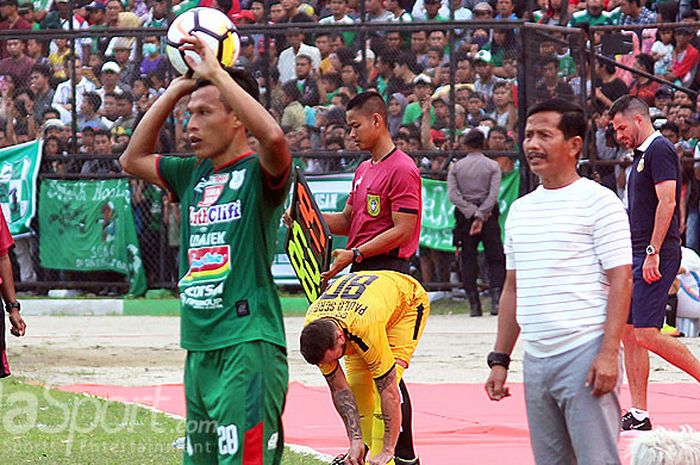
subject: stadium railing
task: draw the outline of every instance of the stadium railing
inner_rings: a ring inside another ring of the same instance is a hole
[[[265,26],[245,25],[239,28],[241,35],[262,36],[262,49],[267,51],[275,39],[290,31],[305,32],[307,43],[313,43],[309,35],[324,33],[354,33],[358,44],[377,41],[376,37],[399,31],[404,44],[412,32],[421,31],[429,35],[433,31],[447,31],[448,60],[442,68],[444,86],[442,90],[447,106],[447,121],[442,132],[444,140],[437,150],[415,150],[410,153],[417,161],[425,178],[444,181],[451,161],[465,155],[459,149],[456,110],[460,87],[457,50],[463,38],[472,36],[475,31],[485,30],[492,39],[494,31],[506,31],[512,40],[504,47],[503,56],[516,58],[517,72],[513,79],[517,109],[517,123],[509,132],[514,148],[509,151],[489,152],[489,156],[506,156],[515,161],[519,174],[519,193],[527,192],[536,186],[537,180],[530,174],[519,150],[527,108],[546,96],[547,83],[543,83],[543,53],[553,48],[558,62],[557,79],[565,85],[566,93],[552,95],[568,98],[573,98],[583,106],[590,121],[592,115],[590,78],[595,72],[595,59],[612,61],[619,68],[634,72],[622,59],[603,56],[596,47],[590,48],[590,36],[597,34],[618,34],[624,30],[645,29],[632,27],[594,27],[583,29],[541,25],[519,21],[474,21],[468,22],[447,21],[441,22],[387,23],[361,23],[339,26],[324,26],[314,23],[297,23]],[[173,269],[173,246],[165,217],[158,229],[141,238],[140,244],[147,274],[149,288],[175,289],[177,274]],[[89,275],[57,270],[43,270],[38,257],[38,244],[41,231],[37,231],[32,242],[33,262],[37,277],[36,281],[18,281],[18,289],[26,291],[41,291],[54,288],[76,288],[94,290],[122,291],[128,288],[126,280],[91,281]],[[136,37],[136,64],[141,60],[141,41],[148,36],[164,37],[165,29],[100,29],[102,30],[9,32],[0,30],[0,42],[13,38],[49,41],[56,38],[68,38],[75,52],[79,53],[80,38]],[[322,147],[318,149],[301,149],[294,152],[295,158],[308,162],[312,160],[341,160],[323,173],[351,171],[366,154],[350,150],[326,150]],[[77,107],[73,91],[69,143],[65,154],[45,157],[45,162],[70,160],[80,165],[87,160],[100,158],[96,155],[80,152],[78,144]],[[458,263],[453,252],[443,252],[439,258],[442,270],[453,271],[435,279],[424,280],[428,289],[454,289],[460,287]],[[88,179],[122,177],[121,174],[99,175],[80,175],[79,169],[74,172],[41,172],[38,189],[44,179]],[[583,169],[590,166],[593,170],[608,163],[597,159],[591,141],[584,146]],[[359,47],[358,63],[362,80],[368,75],[367,61],[371,58],[364,47]],[[269,61],[257,71],[266,82],[276,73]],[[261,102],[274,112],[272,92],[266,92]],[[151,204],[147,208],[164,211],[167,200],[161,194],[159,207]],[[421,278],[421,261],[417,259],[413,270]],[[394,52],[385,49],[381,55],[395,61]],[[464,54],[473,59],[474,55],[465,49]],[[351,50],[354,57],[358,50],[356,46]],[[146,207],[135,204],[134,209]],[[177,118],[168,123],[176,124]],[[670,27],[682,27],[676,23]]]

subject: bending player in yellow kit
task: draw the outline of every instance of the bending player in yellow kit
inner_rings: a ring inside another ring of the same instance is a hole
[[[364,463],[365,443],[370,446],[370,465],[401,464],[400,458],[393,462],[403,415],[410,415],[410,410],[402,412],[398,384],[409,363],[422,334],[430,309],[427,293],[417,281],[408,275],[392,271],[363,271],[346,275],[334,281],[320,297],[309,307],[300,340],[302,355],[308,363],[319,366],[329,385],[335,407],[345,424],[350,442],[350,448],[344,459],[345,463],[354,465]],[[344,355],[346,360],[347,378],[338,361]]]

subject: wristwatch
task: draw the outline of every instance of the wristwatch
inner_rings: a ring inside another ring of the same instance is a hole
[[[649,256],[657,255],[658,251],[653,245],[649,244],[646,248],[646,255]]]
[[[353,253],[353,263],[360,263],[363,261],[364,257],[359,248],[355,248],[351,249]]]
[[[16,309],[18,312],[20,309],[20,303],[17,301],[13,302],[6,302],[5,305],[5,309],[7,313],[9,313]]]
[[[505,353],[497,352],[489,352],[487,359],[487,363],[490,368],[497,365],[503,366],[507,371],[511,360],[509,355]]]

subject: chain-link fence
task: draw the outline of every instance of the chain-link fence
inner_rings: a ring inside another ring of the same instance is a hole
[[[361,17],[370,19],[345,25],[298,22],[271,25],[253,24],[239,26],[242,46],[238,65],[251,71],[261,87],[261,101],[278,120],[297,161],[310,177],[353,172],[365,155],[357,151],[345,123],[345,105],[358,91],[376,90],[387,100],[389,128],[397,146],[414,157],[424,178],[424,232],[413,269],[430,290],[460,288],[460,261],[451,237],[455,219],[445,182],[449,167],[466,154],[460,136],[474,127],[487,133],[486,153],[498,161],[505,183],[498,203],[504,219],[511,201],[536,185],[519,155],[526,110],[531,105],[548,97],[562,97],[580,102],[592,124],[583,155],[603,183],[616,183],[615,157],[601,149],[600,138],[606,108],[616,94],[608,92],[609,76],[603,73],[613,64],[634,76],[640,53],[623,54],[619,29],[592,27],[588,30],[508,21],[493,21],[494,9],[475,10],[472,21],[459,20],[463,10],[451,11],[443,21],[375,23],[370,12],[363,11]],[[0,37],[10,58],[25,65],[0,66],[0,115],[3,147],[41,138],[44,150],[37,190],[42,191],[47,180],[83,182],[124,177],[116,161],[142,114],[151,106],[174,76],[164,55],[164,28],[128,29],[107,30],[0,32]],[[160,190],[132,178],[128,186],[140,255],[149,288],[176,288],[179,212]],[[123,275],[48,268],[37,219],[32,237],[19,239],[16,251],[21,290],[42,290],[73,287],[105,293],[121,293],[131,285]],[[185,100],[181,101],[158,137],[158,153],[183,155],[189,152]],[[487,286],[487,265],[482,262],[482,285]],[[646,80],[637,86],[646,93]],[[694,89],[694,81],[681,83]]]

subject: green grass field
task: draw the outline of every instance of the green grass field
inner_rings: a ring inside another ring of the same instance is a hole
[[[176,465],[182,463],[182,451],[172,449],[174,439],[184,435],[184,421],[134,405],[129,405],[88,396],[68,393],[22,382],[15,379],[10,378],[0,381],[0,436],[3,440],[2,463],[16,465],[115,465],[138,464]],[[319,465],[324,463],[312,457],[298,454],[286,450],[282,465]]]

